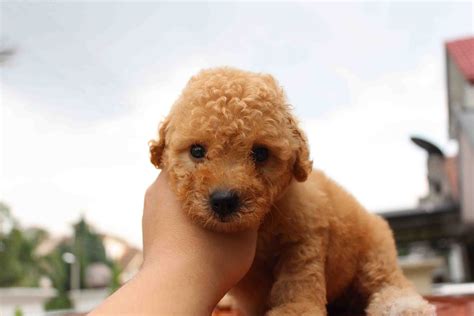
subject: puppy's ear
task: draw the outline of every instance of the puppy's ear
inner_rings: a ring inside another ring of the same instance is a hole
[[[162,159],[164,154],[164,152],[166,145],[165,141],[167,130],[168,130],[169,120],[167,117],[160,125],[159,131],[158,140],[153,140],[149,141],[150,157],[151,162],[156,168],[161,169],[163,168],[163,163]]]
[[[297,144],[295,152],[296,158],[293,167],[293,174],[296,180],[300,182],[304,182],[312,171],[312,162],[309,157],[309,148],[308,144],[307,139],[303,131],[298,127],[298,123],[294,118],[290,117],[289,119],[290,128],[292,132],[292,135]]]

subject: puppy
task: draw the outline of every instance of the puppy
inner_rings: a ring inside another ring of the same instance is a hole
[[[370,315],[435,315],[434,308],[420,297],[403,275],[397,264],[397,254],[391,231],[386,222],[378,216],[367,212],[352,196],[320,171],[312,170],[307,140],[292,114],[283,90],[272,76],[244,71],[232,68],[217,68],[202,71],[190,80],[159,129],[158,139],[150,142],[151,161],[158,168],[168,170],[172,188],[182,203],[186,214],[197,223],[211,230],[223,232],[233,232],[258,228],[259,234],[256,256],[251,270],[231,292],[245,315],[326,315],[328,310],[354,313],[358,308]]]

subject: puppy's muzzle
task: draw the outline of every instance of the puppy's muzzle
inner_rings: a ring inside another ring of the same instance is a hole
[[[210,204],[213,211],[221,218],[223,218],[239,210],[240,204],[240,199],[237,193],[233,191],[223,190],[218,190],[213,192],[210,196]]]

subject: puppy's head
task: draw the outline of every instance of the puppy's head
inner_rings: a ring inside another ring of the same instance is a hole
[[[271,76],[248,72],[230,68],[218,68],[202,71],[190,80],[168,116],[160,126],[158,140],[150,141],[151,161],[156,167],[168,171],[172,187],[183,204],[185,210],[189,216],[207,228],[219,231],[238,231],[258,227],[274,201],[279,197],[292,180],[305,181],[312,168],[306,139],[290,111],[283,91]]]

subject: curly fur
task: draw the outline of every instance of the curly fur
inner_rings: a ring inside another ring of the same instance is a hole
[[[292,113],[283,90],[272,76],[243,71],[232,68],[216,68],[202,71],[190,80],[160,128],[158,139],[150,142],[151,161],[158,168],[165,169],[170,173],[171,186],[183,204],[185,212],[196,222],[209,229],[224,232],[233,232],[259,227],[259,235],[256,258],[250,272],[231,292],[237,300],[241,309],[249,315],[325,315],[327,304],[346,306],[363,305],[369,315],[393,315],[382,312],[388,309],[397,311],[395,315],[434,315],[430,305],[417,295],[398,267],[395,247],[391,231],[384,220],[368,212],[349,194],[320,171],[313,171],[306,138]],[[228,189],[238,192],[243,202],[239,211],[224,220],[214,215],[209,206],[209,194],[217,189]],[[255,164],[250,155],[253,145],[266,146],[270,152],[268,162]],[[189,149],[192,144],[202,144],[207,150],[204,161],[197,161],[190,156]],[[414,298],[417,304],[407,304],[406,297]],[[348,305],[347,299],[356,298],[356,305]]]

